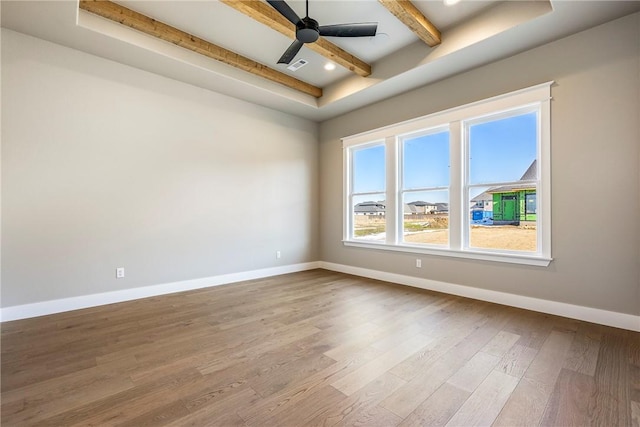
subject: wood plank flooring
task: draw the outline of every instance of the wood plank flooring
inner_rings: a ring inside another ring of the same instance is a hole
[[[316,270],[1,324],[1,425],[10,426],[120,425],[125,426],[301,426],[305,425],[414,426],[494,425],[499,426],[640,426],[640,334],[623,330],[326,271]]]

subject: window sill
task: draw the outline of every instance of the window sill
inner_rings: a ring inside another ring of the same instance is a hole
[[[553,258],[529,254],[507,253],[490,252],[467,250],[440,249],[432,247],[421,247],[410,245],[390,245],[385,243],[371,242],[362,242],[351,240],[343,240],[343,244],[346,246],[397,252],[432,255],[477,260],[527,265],[545,267],[549,265]]]

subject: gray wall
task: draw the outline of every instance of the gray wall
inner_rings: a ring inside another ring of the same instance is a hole
[[[319,137],[314,123],[2,29],[2,307],[318,260],[397,273],[632,314],[640,312],[640,13],[364,108],[321,124]],[[549,80],[554,80],[552,110],[553,263],[545,268],[421,255],[423,269],[414,268],[416,255],[344,247],[341,242],[342,218],[342,151],[339,138]],[[115,280],[115,267],[125,266],[127,278]],[[275,260],[275,250],[282,250],[283,259]]]
[[[318,260],[318,165],[317,124],[3,29],[2,45],[2,307]],[[126,267],[126,279],[115,280],[115,267]],[[275,251],[282,251],[282,259],[276,260]]]
[[[401,274],[631,314],[640,313],[640,15],[635,14],[564,39],[378,103],[320,124],[320,177],[321,259],[325,261]],[[342,150],[339,138],[550,80],[557,81],[552,88],[552,255],[555,260],[546,268],[457,259],[437,256],[418,256],[424,260],[422,269],[415,268],[415,255],[342,246]]]

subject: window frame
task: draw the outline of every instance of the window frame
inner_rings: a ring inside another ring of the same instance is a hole
[[[464,157],[462,161],[464,165],[463,199],[464,206],[470,206],[470,199],[469,195],[472,188],[505,186],[517,184],[533,184],[536,188],[536,194],[541,183],[540,180],[540,170],[538,169],[536,175],[536,179],[523,181],[501,181],[470,183],[471,161],[471,139],[469,136],[470,129],[473,125],[487,123],[519,116],[532,113],[536,113],[537,117],[537,125],[536,160],[540,158],[541,148],[542,142],[540,132],[540,126],[542,115],[539,104],[535,103],[499,112],[471,118],[461,121],[464,134],[463,143]],[[481,250],[482,252],[506,254],[532,254],[531,252],[511,251],[504,249],[496,249],[480,248],[471,246],[471,222],[467,220],[463,225],[463,248],[470,251]],[[536,255],[542,254],[540,242],[542,229],[536,217],[537,228],[536,249]],[[517,207],[518,201],[517,194],[513,196]]]
[[[472,259],[542,266],[548,266],[552,260],[551,253],[551,242],[550,121],[551,81],[439,112],[343,138],[343,242],[345,246]],[[470,206],[468,173],[468,125],[484,119],[513,116],[515,111],[538,111],[537,178],[536,198],[537,252],[510,251],[469,247],[469,234],[470,214],[466,207]],[[401,146],[403,138],[447,127],[450,131],[449,226],[449,247],[406,243],[402,242],[403,230],[403,215],[402,194],[407,191],[401,188],[402,158]],[[353,209],[349,203],[351,195],[352,150],[380,144],[385,144],[386,166],[386,241],[365,241],[353,239]]]
[[[351,175],[348,176],[347,204],[348,208],[351,213],[347,221],[345,221],[344,235],[348,237],[351,241],[360,241],[354,237],[354,224],[355,214],[353,210],[355,206],[354,201],[354,197],[370,195],[386,194],[386,187],[380,191],[354,192],[354,181]],[[383,146],[385,150],[385,162],[387,149],[383,140],[379,140],[355,146],[352,150],[348,150],[348,154],[349,158],[344,161],[348,163],[349,170],[354,170],[354,152],[380,146]],[[383,244],[382,242],[374,241],[368,241],[373,244]],[[388,208],[385,204],[385,218]]]
[[[524,204],[525,210],[525,214],[537,214],[537,200],[536,202],[537,197],[537,193],[525,193],[525,199]],[[533,200],[533,203],[534,207],[533,211],[529,211],[529,201],[532,196]]]
[[[448,185],[444,186],[420,187],[406,187],[403,176],[404,166],[405,142],[411,139],[434,135],[444,132],[451,133],[448,124],[443,125],[421,130],[417,132],[403,134],[397,136],[398,152],[398,163],[400,167],[398,169],[398,191],[397,189],[398,209],[398,244],[405,245],[423,247],[443,248],[443,245],[431,244],[414,244],[404,241],[404,198],[405,194],[424,192],[429,192],[446,191],[449,195],[449,199],[451,194],[450,175]],[[449,163],[451,162],[449,151]],[[449,240],[449,235],[446,239]]]

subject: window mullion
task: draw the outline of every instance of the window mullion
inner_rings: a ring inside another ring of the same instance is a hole
[[[353,236],[352,227],[353,218],[352,197],[352,190],[353,192],[351,175],[353,172],[352,155],[350,147],[343,147],[344,154],[343,157],[343,180],[344,184],[343,209],[344,220],[343,223],[343,240],[349,240]]]
[[[450,177],[449,210],[449,244],[451,249],[460,250],[463,246],[463,237],[464,211],[463,207],[464,193],[464,156],[462,132],[460,121],[450,122],[449,132],[450,138]]]
[[[398,152],[398,142],[395,136],[385,138],[386,158],[386,210],[385,214],[386,220],[386,244],[397,244],[398,240],[398,233],[401,225],[398,224],[402,217],[398,215],[401,203],[398,200],[399,190],[399,172],[400,168],[399,164],[400,160]]]

